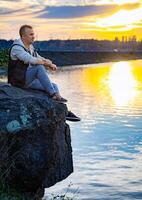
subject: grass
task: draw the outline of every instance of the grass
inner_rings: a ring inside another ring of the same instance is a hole
[[[23,194],[19,191],[15,189],[10,188],[5,186],[3,181],[2,180],[1,178],[0,181],[0,200],[38,200],[40,199],[36,197],[38,196],[33,194],[31,197],[31,195],[27,197],[25,193],[25,195]],[[73,195],[69,197],[69,193],[73,184],[71,183],[70,183],[67,188],[65,192],[66,193],[56,195],[54,194],[50,194],[50,198],[49,196],[47,197],[48,196],[43,197],[43,200],[76,200],[77,198],[78,192],[78,188],[74,190],[75,191],[71,194]]]
[[[0,186],[0,200],[25,200],[23,196],[19,192],[12,189],[11,190],[7,188],[6,189],[1,181]]]
[[[68,194],[70,191],[73,184],[71,183],[70,183],[67,188],[65,193],[60,195],[58,194],[59,195],[51,194],[51,197],[49,198],[43,198],[43,200],[75,200],[78,194],[78,188],[73,192],[72,197],[69,197]]]
[[[13,144],[13,142],[15,138],[12,140],[10,145],[6,145],[8,144],[8,137],[6,140],[1,134],[0,139],[0,144],[3,144],[0,147],[0,179],[0,200],[28,200],[24,198],[21,193],[13,189],[9,188],[7,184],[6,185],[7,180],[6,182],[7,177],[10,175],[10,169],[14,167],[14,163],[15,157],[13,156],[12,160],[9,164],[9,152]]]
[[[7,193],[9,192],[0,191],[0,200],[28,200],[24,198],[26,197],[24,197],[20,194],[19,194],[16,192],[11,192]]]
[[[10,192],[6,191],[8,192],[1,190],[0,191],[0,200],[28,200],[27,197],[25,197],[21,194],[16,191],[8,191]],[[52,194],[51,197],[52,198],[43,198],[43,200],[75,200],[75,196],[71,197],[67,197],[69,196],[66,194],[60,195],[56,195]],[[35,200],[34,196],[33,198],[29,198],[29,200]]]
[[[0,185],[0,200],[34,200],[37,198],[33,197],[34,198],[30,197],[32,198],[28,197],[30,198],[25,197],[19,192],[15,190],[13,190],[5,189],[1,183]],[[50,198],[46,197],[42,199],[45,200],[75,200],[76,198],[77,192],[78,194],[78,189],[74,192],[72,197],[69,197],[68,194],[69,191],[71,186],[72,186],[71,182],[68,186],[68,187],[65,193],[60,195],[57,195],[51,194],[51,197]]]

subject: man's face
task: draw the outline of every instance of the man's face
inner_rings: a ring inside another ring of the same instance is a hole
[[[33,29],[29,28],[27,28],[26,27],[25,32],[22,37],[23,40],[28,44],[32,44],[34,41],[35,37]]]

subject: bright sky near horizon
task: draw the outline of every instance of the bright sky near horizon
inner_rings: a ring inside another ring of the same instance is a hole
[[[33,26],[35,30],[37,40],[60,39],[87,39],[91,38],[96,39],[114,39],[117,35],[120,39],[123,36],[129,36],[136,35],[137,39],[142,39],[142,0],[29,0],[0,0],[0,39],[13,39],[18,37],[18,31],[20,26],[24,24],[29,24]]]

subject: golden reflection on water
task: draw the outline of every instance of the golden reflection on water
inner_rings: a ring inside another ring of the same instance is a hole
[[[137,82],[132,72],[132,68],[130,63],[128,62],[117,62],[112,65],[109,75],[108,84],[110,91],[111,94],[115,105],[120,106],[125,106],[136,97],[137,93]]]
[[[113,107],[117,107],[121,108],[125,107],[130,106],[134,107],[142,105],[140,98],[142,99],[142,61],[122,61],[120,62],[110,63],[101,65],[96,67],[92,67],[84,69],[82,79],[83,84],[82,86],[82,90],[86,92],[92,96],[93,99],[93,95],[97,104],[104,104],[110,108]]]

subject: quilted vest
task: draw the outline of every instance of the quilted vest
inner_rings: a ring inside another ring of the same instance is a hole
[[[14,60],[12,60],[10,55],[11,53],[12,47],[16,45],[21,46],[24,50],[30,54],[30,53],[26,48],[21,45],[17,44],[13,44],[10,49],[9,54],[8,71],[8,83],[9,83],[14,86],[19,87],[24,87],[25,85],[26,73],[27,69],[29,66],[29,64],[25,64],[24,61],[18,60],[20,59]],[[34,51],[34,55],[32,56],[37,57],[36,51]]]

